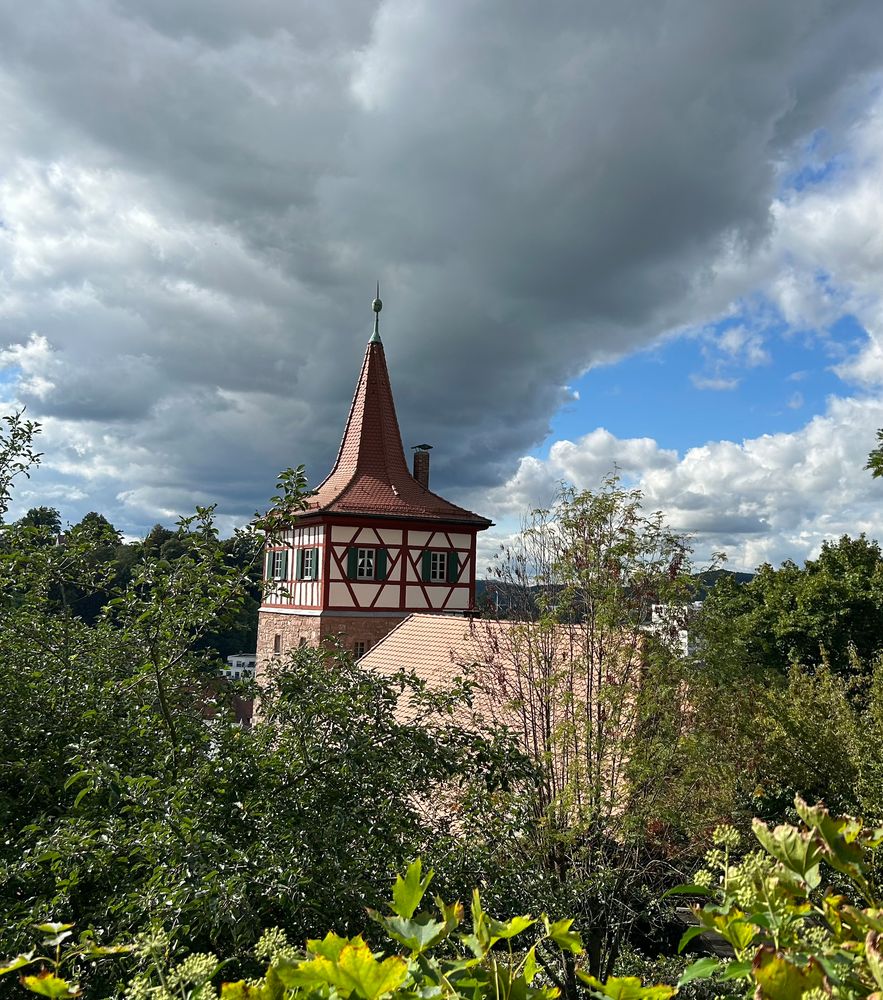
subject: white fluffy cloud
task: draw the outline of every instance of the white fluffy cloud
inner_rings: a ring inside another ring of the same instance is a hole
[[[551,503],[561,482],[594,490],[617,467],[625,484],[642,489],[646,510],[662,510],[672,528],[692,536],[699,561],[708,560],[714,552],[724,551],[732,567],[751,570],[763,562],[807,558],[817,553],[823,540],[863,531],[878,538],[882,532],[881,483],[862,470],[874,441],[873,427],[883,426],[883,399],[832,398],[824,415],[816,416],[798,432],[773,434],[739,442],[719,441],[689,449],[682,455],[658,447],[652,439],[619,439],[599,429],[574,442],[557,441],[544,462],[532,457],[523,458],[515,475],[487,497],[488,504],[500,512],[503,535],[523,511]],[[502,533],[495,533],[484,542],[486,559]]]

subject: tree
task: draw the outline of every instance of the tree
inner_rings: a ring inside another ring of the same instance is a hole
[[[883,805],[879,796],[879,743],[883,713],[880,666],[883,643],[883,555],[878,544],[862,536],[824,543],[819,556],[800,567],[789,560],[777,569],[765,564],[747,584],[723,575],[712,588],[692,626],[696,650],[690,670],[690,728],[682,736],[683,768],[679,780],[670,786],[672,814],[696,815],[695,804],[702,802],[709,825],[725,820],[747,829],[752,814],[776,823],[785,818],[796,793],[810,800],[822,799],[834,808],[878,815]]]
[[[643,513],[640,492],[623,490],[614,475],[596,493],[564,489],[552,509],[532,511],[515,543],[500,553],[488,599],[506,616],[483,627],[486,667],[477,667],[479,681],[488,693],[497,719],[512,726],[541,768],[533,804],[533,836],[514,839],[514,864],[543,869],[549,890],[563,898],[585,938],[591,974],[609,976],[621,948],[642,913],[641,895],[653,879],[652,859],[643,847],[668,777],[676,767],[675,750],[686,719],[678,656],[691,594],[689,548],[685,539],[668,530],[661,515]],[[572,973],[564,984],[573,992]],[[654,605],[660,613],[652,627]]]
[[[835,670],[849,673],[856,663],[870,664],[883,646],[883,554],[878,543],[861,535],[854,539],[844,535],[836,542],[824,541],[819,557],[806,561],[802,569],[789,559],[778,570],[767,564],[759,568],[754,578],[744,586],[723,577],[708,595],[696,626],[703,648],[703,658],[719,663],[739,663],[757,670],[769,668],[784,676],[793,662],[810,668],[828,661]]]
[[[181,556],[170,562],[141,548],[126,581],[117,580],[113,563],[97,557],[109,536],[95,517],[71,528],[62,546],[41,546],[33,528],[18,523],[4,531],[0,562],[0,684],[0,916],[4,952],[26,949],[32,925],[52,917],[127,938],[157,923],[203,950],[217,948],[238,959],[247,953],[264,927],[284,923],[299,939],[332,926],[342,931],[361,922],[366,904],[377,904],[391,871],[418,854],[431,857],[449,837],[452,814],[440,817],[433,805],[462,787],[478,798],[532,770],[508,735],[457,724],[444,694],[429,695],[414,677],[383,678],[364,674],[339,650],[299,649],[277,670],[263,696],[267,722],[247,731],[233,722],[225,687],[206,685],[206,673],[217,661],[200,645],[221,620],[246,604],[261,545],[244,536],[228,549],[218,541],[210,507],[178,523]],[[94,620],[85,618],[72,594],[106,596]],[[419,709],[415,718],[402,723],[395,708],[403,694]],[[110,995],[117,973],[92,984],[99,995]],[[294,503],[301,487],[292,479],[285,503]]]
[[[18,524],[23,527],[33,528],[54,535],[61,533],[62,524],[60,513],[57,509],[45,506],[31,508],[19,519]]]
[[[0,422],[0,523],[7,512],[13,481],[19,477],[28,477],[32,466],[39,461],[40,455],[33,447],[34,438],[41,432],[38,423],[24,419],[24,410],[20,410],[12,414],[4,416]]]
[[[105,516],[95,511],[91,511],[84,515],[77,527],[85,531],[89,531],[96,540],[100,540],[109,545],[116,546],[122,543],[122,534],[110,522]]]
[[[868,461],[865,468],[871,471],[874,478],[883,477],[883,429],[877,431],[878,446],[871,451],[868,457]]]
[[[831,809],[883,820],[883,709],[883,660],[878,659],[871,667],[858,669],[849,677],[832,670],[826,663],[812,669],[796,666],[790,669],[786,684],[770,687],[763,703],[765,759],[763,770],[758,776],[763,801],[758,803],[766,817],[778,819],[796,795],[811,801],[824,801]]]

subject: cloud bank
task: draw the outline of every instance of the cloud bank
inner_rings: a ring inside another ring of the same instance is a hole
[[[816,419],[841,427],[838,407],[856,406],[871,421],[883,360],[878,338],[879,184],[875,88],[882,57],[883,11],[876,2],[616,3],[449,2],[199,3],[47,0],[0,13],[0,394],[44,423],[45,466],[20,494],[21,506],[53,499],[71,517],[95,507],[132,532],[214,499],[230,525],[260,506],[279,468],[303,461],[318,480],[332,461],[370,325],[373,282],[379,275],[386,305],[382,328],[406,442],[432,442],[435,485],[498,518],[527,468],[519,458],[541,442],[574,377],[680,331],[704,329],[754,295],[796,327],[820,330],[848,310],[868,329],[868,339],[838,361],[840,374],[869,398],[845,398]],[[687,473],[692,451],[675,458],[653,447],[650,417],[646,443],[622,442],[619,460],[648,463],[638,470],[676,513],[694,492],[711,497],[720,480],[697,484]],[[699,373],[711,396],[739,377],[719,357],[762,366],[764,354],[748,318]],[[756,457],[720,468],[754,481],[761,445],[707,445]],[[759,518],[768,537],[789,537],[759,501],[728,517]],[[807,188],[789,187],[790,173],[816,162],[837,168]],[[561,443],[543,474],[583,468]],[[571,446],[592,455],[598,431]],[[809,445],[812,423],[792,443]],[[819,520],[804,502],[799,519]]]

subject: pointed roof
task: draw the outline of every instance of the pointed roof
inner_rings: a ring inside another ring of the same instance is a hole
[[[493,524],[489,520],[449,502],[422,486],[410,473],[402,445],[383,346],[380,339],[377,318],[381,301],[377,298],[374,303],[375,319],[374,331],[368,344],[335,466],[310,500],[306,516],[321,513],[360,514],[468,523],[484,528]]]

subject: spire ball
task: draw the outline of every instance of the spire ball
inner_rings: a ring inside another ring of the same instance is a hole
[[[375,315],[373,331],[369,343],[380,343],[379,326],[379,313],[382,308],[382,302],[379,296],[379,280],[376,287],[376,293],[375,298],[372,303],[372,308]]]

